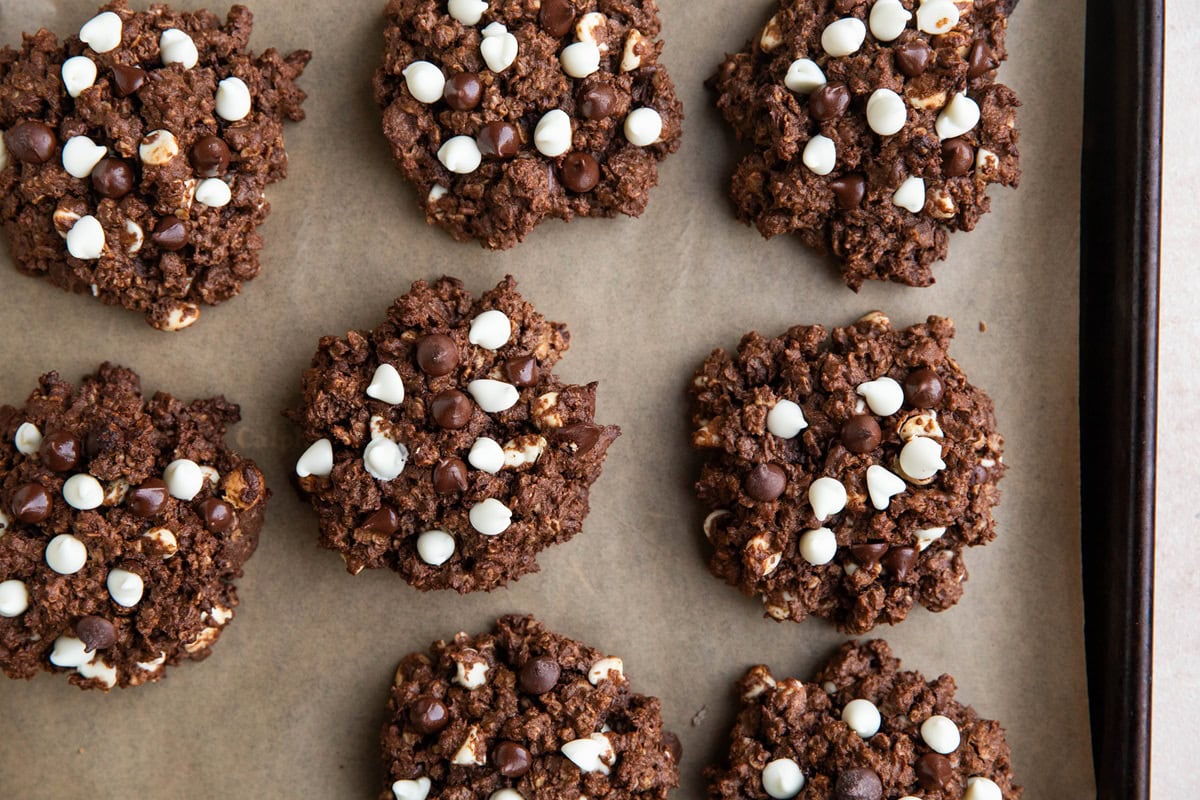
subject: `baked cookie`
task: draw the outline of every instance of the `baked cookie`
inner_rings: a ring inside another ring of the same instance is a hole
[[[92,294],[103,302],[141,312],[153,327],[177,331],[197,321],[201,304],[218,304],[232,297],[260,271],[258,253],[263,244],[256,230],[270,212],[264,189],[285,176],[288,163],[282,140],[282,119],[301,120],[304,95],[294,84],[310,57],[305,50],[284,57],[272,49],[258,56],[247,51],[253,16],[244,6],[233,6],[225,23],[206,11],[184,13],[157,4],[145,12],[132,12],[124,0],[114,0],[62,43],[46,29],[25,38],[21,50],[0,49],[0,215],[17,269],[71,291]]]
[[[375,97],[383,112],[383,129],[404,176],[415,185],[429,224],[437,224],[462,241],[476,239],[489,249],[510,249],[544,218],[639,216],[646,207],[649,190],[657,184],[657,163],[678,148],[684,114],[667,71],[661,64],[660,20],[655,0],[390,0],[386,9],[384,62],[375,77]]]
[[[974,709],[955,700],[956,684],[948,674],[929,682],[918,672],[904,671],[884,640],[843,644],[810,683],[791,678],[776,680],[766,666],[753,666],[737,686],[742,706],[730,736],[731,746],[725,763],[705,769],[711,800],[787,799],[802,795],[805,800],[950,800],[1019,800],[1024,790],[1013,782],[1010,750],[1000,723],[980,718]]]
[[[739,220],[756,226],[765,237],[794,232],[808,245],[839,258],[845,283],[856,290],[867,279],[889,280],[920,287],[934,283],[930,264],[945,257],[950,230],[972,230],[989,207],[988,185],[1016,186],[1019,179],[1015,93],[996,81],[997,68],[1004,59],[1007,20],[1018,0],[781,0],[778,10],[747,50],[727,58],[709,84],[718,92],[717,105],[746,149],[730,183]]]
[[[233,616],[238,600],[234,581],[255,549],[269,493],[257,465],[231,451],[222,440],[227,427],[239,419],[239,408],[220,397],[186,404],[163,392],[144,399],[136,373],[107,363],[76,387],[50,372],[22,407],[0,406],[0,669],[12,678],[30,678],[39,670],[72,670],[70,681],[83,688],[111,689],[160,680],[167,666],[204,658]]]
[[[902,621],[915,601],[937,612],[958,602],[967,573],[961,553],[965,547],[985,544],[995,537],[992,509],[999,497],[997,483],[1005,471],[991,400],[971,384],[947,351],[955,330],[950,320],[931,316],[927,323],[896,331],[883,313],[875,312],[829,335],[822,326],[796,326],[774,340],[752,332],[743,338],[734,356],[719,348],[710,355],[693,379],[693,445],[707,454],[696,492],[709,513],[703,527],[714,548],[710,571],[747,594],[762,596],[767,616],[801,621],[811,614],[829,619],[846,632],[863,633],[878,623]]]
[[[530,616],[506,616],[497,621],[494,633],[473,637],[461,632],[451,642],[437,641],[427,653],[411,653],[398,667],[381,738],[387,780],[379,800],[424,800],[429,796],[462,800],[533,800],[537,798],[663,799],[678,783],[679,739],[663,729],[659,698],[632,693],[621,659],[606,655],[579,642],[552,633]]]
[[[390,567],[418,589],[491,590],[538,568],[535,557],[545,547],[568,540],[581,530],[592,483],[599,477],[606,453],[620,429],[593,422],[597,384],[567,386],[550,371],[570,344],[566,326],[546,320],[518,294],[511,276],[475,300],[457,279],[445,277],[431,284],[419,281],[388,310],[387,319],[372,331],[351,331],[343,337],[325,336],[303,380],[303,407],[292,413],[309,445],[295,467],[299,483],[318,513],[322,546],[339,551],[352,575],[366,568]]]

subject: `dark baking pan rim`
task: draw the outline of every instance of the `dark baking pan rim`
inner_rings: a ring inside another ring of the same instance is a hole
[[[1080,368],[1082,544],[1087,665],[1097,796],[1101,800],[1149,800],[1150,768],[1155,460],[1163,64],[1164,0],[1088,0],[1081,203]]]

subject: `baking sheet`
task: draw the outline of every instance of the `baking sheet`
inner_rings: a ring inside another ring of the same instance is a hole
[[[785,625],[761,618],[761,605],[707,575],[699,509],[690,494],[699,462],[689,450],[685,387],[692,370],[714,346],[732,347],[751,328],[773,335],[797,323],[843,324],[876,307],[904,325],[938,312],[958,321],[957,360],[995,400],[1009,464],[996,543],[966,554],[971,577],[961,604],[936,616],[918,607],[900,627],[877,629],[911,668],[956,676],[962,700],[1005,724],[1026,797],[1092,797],[1080,587],[1077,415],[1078,168],[1084,3],[1080,0],[1025,0],[1014,15],[1003,79],[1020,93],[1024,180],[1019,191],[993,190],[993,211],[972,235],[956,235],[932,289],[869,284],[857,295],[844,288],[831,265],[792,239],[765,240],[733,219],[725,194],[733,143],[702,85],[725,51],[739,50],[770,16],[769,2],[661,0],[668,65],[688,113],[682,149],[666,162],[644,218],[545,223],[520,247],[500,255],[457,242],[424,224],[411,191],[392,167],[369,86],[379,55],[381,2],[323,3],[312,0],[258,0],[253,48],[312,49],[316,54],[304,78],[309,119],[286,130],[292,177],[268,191],[275,212],[264,228],[263,274],[185,333],[156,333],[137,316],[19,275],[0,247],[0,349],[6,366],[0,402],[21,403],[41,372],[56,368],[72,381],[107,358],[137,369],[148,393],[161,388],[185,398],[221,393],[242,404],[244,421],[231,433],[237,447],[260,462],[274,491],[259,549],[240,585],[242,604],[209,661],[173,669],[162,684],[102,695],[43,674],[31,682],[0,680],[0,795],[13,798],[114,797],[348,798],[373,796],[381,781],[376,738],[393,669],[401,655],[462,629],[477,632],[502,612],[533,612],[555,629],[622,657],[636,689],[662,697],[668,722],[685,744],[680,799],[703,798],[700,768],[723,751],[735,708],[731,684],[753,662],[804,678],[843,637],[819,620]],[[541,312],[570,324],[574,344],[558,371],[568,381],[600,380],[599,419],[624,429],[593,492],[592,513],[580,537],[541,555],[542,571],[490,595],[419,594],[388,571],[348,576],[338,555],[316,548],[315,517],[287,483],[301,440],[280,412],[298,401],[299,376],[321,335],[372,326],[412,280],[450,272],[481,292],[511,271]],[[92,0],[5,0],[0,7],[0,41],[16,44],[22,30],[74,31],[95,12]]]

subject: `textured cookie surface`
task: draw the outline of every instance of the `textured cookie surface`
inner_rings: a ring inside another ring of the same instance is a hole
[[[0,49],[0,215],[18,270],[46,278],[55,285],[139,312],[156,328],[176,331],[197,321],[201,305],[222,303],[258,274],[262,241],[256,230],[270,212],[264,189],[285,176],[287,165],[282,136],[282,119],[301,120],[304,95],[294,84],[310,57],[302,50],[285,57],[272,49],[258,56],[247,51],[253,16],[244,6],[233,6],[224,24],[209,12],[178,13],[161,4],[136,13],[117,0],[63,42],[45,29],[25,38],[21,49]]]
[[[707,454],[696,492],[709,512],[703,527],[714,548],[711,572],[750,595],[761,595],[769,617],[801,621],[811,614],[829,619],[842,629],[860,634],[879,622],[898,623],[916,602],[938,611],[957,603],[966,575],[962,549],[991,541],[995,535],[992,513],[1004,468],[991,399],[971,385],[947,351],[954,332],[951,320],[931,316],[925,324],[898,330],[878,311],[830,334],[821,326],[798,326],[771,340],[753,332],[744,337],[735,354],[716,349],[693,378],[693,445]]]
[[[987,188],[993,183],[1016,187],[1019,177],[1015,93],[996,81],[998,65],[1006,58],[1005,33],[1016,0],[785,0],[746,51],[727,57],[710,83],[718,93],[718,106],[746,151],[732,176],[731,191],[738,217],[768,237],[794,232],[808,245],[838,257],[846,284],[856,289],[867,279],[883,279],[921,287],[933,283],[931,263],[946,256],[950,230],[972,230],[989,207]]]
[[[679,740],[663,728],[659,698],[633,693],[621,660],[549,631],[532,617],[507,616],[497,621],[494,633],[473,637],[461,632],[451,642],[437,641],[429,652],[407,655],[397,670],[381,741],[387,781],[379,800],[422,800],[428,796],[462,800],[539,800],[543,798],[665,798],[678,783]]]
[[[12,678],[30,678],[39,670],[73,670],[69,680],[84,688],[124,687],[161,679],[166,666],[206,658],[239,603],[233,582],[256,547],[268,493],[258,466],[228,449],[222,440],[228,425],[239,420],[238,407],[221,398],[184,403],[162,392],[145,399],[135,373],[107,364],[75,386],[49,372],[23,407],[0,406],[0,668]]]
[[[547,321],[517,293],[511,277],[476,299],[455,278],[417,283],[388,310],[388,319],[371,331],[353,331],[342,337],[325,337],[303,379],[304,407],[293,414],[310,444],[296,466],[300,483],[318,513],[322,545],[341,552],[350,573],[377,567],[390,567],[419,589],[489,590],[537,569],[536,553],[578,534],[588,510],[589,488],[599,475],[608,448],[619,434],[619,428],[594,423],[596,385],[565,385],[550,371],[570,344],[565,325]]]
[[[383,112],[383,127],[402,172],[415,186],[428,222],[442,227],[459,240],[479,240],[486,248],[511,248],[544,218],[640,216],[657,181],[657,163],[678,148],[683,113],[668,73],[661,63],[660,20],[653,0],[392,0],[386,7],[385,59],[375,78],[375,97]]]
[[[932,800],[1018,800],[1024,791],[1014,783],[1010,751],[1003,728],[955,699],[956,684],[948,674],[929,682],[918,672],[904,671],[885,641],[843,644],[810,683],[791,678],[777,680],[765,666],[754,666],[737,686],[742,706],[731,734],[729,755],[723,764],[706,768],[710,799],[738,800],[799,797],[805,800],[882,800],[889,798]]]

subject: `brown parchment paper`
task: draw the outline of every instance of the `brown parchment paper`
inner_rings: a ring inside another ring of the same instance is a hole
[[[1082,0],[1025,0],[1014,14],[1002,78],[1020,93],[1024,179],[1019,191],[993,190],[993,211],[971,235],[956,235],[933,289],[870,284],[856,296],[836,279],[834,266],[788,238],[768,242],[734,220],[725,195],[733,144],[702,85],[725,51],[740,49],[772,13],[766,0],[661,0],[667,63],[688,112],[682,149],[666,162],[644,218],[545,223],[520,247],[499,255],[453,240],[422,222],[411,190],[393,169],[369,86],[381,49],[381,1],[257,0],[254,48],[313,49],[315,56],[305,76],[308,120],[286,130],[292,177],[271,189],[262,276],[184,333],[160,334],[134,315],[20,275],[0,247],[0,402],[21,403],[44,370],[57,369],[73,381],[107,358],[137,369],[148,392],[162,388],[185,398],[221,393],[242,404],[244,420],[231,437],[264,468],[274,491],[259,549],[240,584],[242,605],[208,661],[175,668],[161,684],[110,693],[81,692],[58,677],[0,681],[0,798],[368,798],[380,785],[377,734],[394,665],[402,655],[461,630],[480,631],[501,612],[533,612],[559,631],[621,656],[637,691],[658,695],[685,748],[679,799],[702,799],[701,767],[723,752],[736,705],[731,683],[754,662],[805,678],[842,638],[821,620],[781,624],[762,618],[761,604],[708,576],[698,508],[690,491],[699,463],[689,450],[685,386],[693,369],[714,346],[733,347],[750,328],[774,335],[794,323],[844,324],[876,307],[906,325],[938,312],[958,322],[957,360],[995,399],[1009,463],[996,543],[967,553],[970,578],[961,604],[939,615],[918,608],[899,627],[878,629],[909,667],[956,676],[961,699],[1006,725],[1027,799],[1092,796],[1081,625],[1076,388],[1077,205],[1084,4]],[[348,576],[337,554],[316,548],[315,517],[287,482],[302,443],[280,411],[298,402],[299,377],[321,335],[374,325],[411,280],[453,273],[481,292],[510,271],[544,314],[571,325],[574,346],[558,370],[567,381],[600,380],[599,418],[624,428],[593,494],[592,512],[581,536],[541,555],[542,572],[492,594],[417,593],[389,571]],[[0,0],[0,42],[43,26],[68,35],[94,14],[95,0]]]

